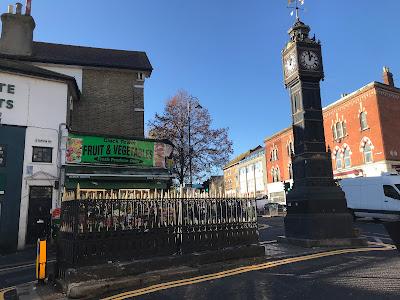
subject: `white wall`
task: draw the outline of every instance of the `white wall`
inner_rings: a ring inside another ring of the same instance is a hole
[[[14,125],[27,127],[25,139],[25,145],[21,197],[19,227],[18,244],[18,249],[24,248],[25,244],[25,237],[27,229],[27,221],[29,206],[29,186],[54,186],[54,182],[58,179],[58,132],[60,124],[66,123],[68,104],[68,85],[63,82],[41,79],[33,77],[21,75],[16,75],[0,72],[0,83],[12,84],[14,93],[7,92],[7,87],[3,87],[3,91],[0,94],[0,99],[12,100],[13,104],[12,108],[7,107],[2,100],[2,107],[0,108],[2,124]],[[32,163],[32,152],[33,146],[49,147],[53,148],[52,153],[52,163]],[[57,190],[53,190],[52,208],[59,207]]]
[[[26,133],[25,148],[21,196],[18,243],[18,249],[22,249],[25,245],[25,240],[27,228],[29,205],[29,194],[30,186],[54,186],[55,180],[58,180],[58,172],[57,161],[59,160],[58,153],[58,128],[47,129],[28,127]],[[32,162],[32,153],[33,146],[48,147],[53,148],[52,155],[52,163]],[[52,209],[61,206],[58,202],[58,190],[53,189]]]
[[[35,63],[35,65],[51,71],[57,72],[63,74],[74,77],[79,88],[81,92],[82,90],[82,85],[83,71],[82,67],[78,66],[58,65],[39,63]]]
[[[67,103],[68,87],[66,83],[41,79],[20,75],[11,75],[0,71],[0,83],[11,84],[14,86],[14,94],[7,93],[4,86],[2,92],[0,92],[0,99],[9,100],[13,102],[13,108],[7,108],[3,101],[0,110],[1,114],[1,123],[10,125],[27,126],[46,128],[58,128],[59,124],[66,121],[67,109]]]
[[[28,118],[28,126],[44,128],[49,128],[58,129],[60,123],[66,123],[68,96],[68,87],[66,83],[55,82],[37,79],[30,79],[30,96]]]

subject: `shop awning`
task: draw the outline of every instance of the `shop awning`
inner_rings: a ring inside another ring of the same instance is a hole
[[[168,184],[174,176],[165,169],[153,168],[134,168],[120,167],[98,166],[86,166],[82,165],[76,166],[67,165],[65,171],[66,176],[65,185],[66,189],[74,189],[79,182],[80,188],[91,189],[162,189],[167,188]]]

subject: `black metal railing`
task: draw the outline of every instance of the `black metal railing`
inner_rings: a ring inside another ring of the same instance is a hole
[[[75,197],[70,195],[68,201],[63,201],[61,211],[61,225],[58,240],[58,257],[59,275],[62,276],[67,268],[91,265],[113,261],[118,261],[176,254],[184,254],[208,250],[212,250],[241,245],[250,245],[258,242],[258,232],[255,200],[246,198],[229,198],[188,195],[184,197],[154,195],[145,199],[139,197],[135,199],[127,194],[123,195],[114,194],[110,196],[100,197],[90,195]]]

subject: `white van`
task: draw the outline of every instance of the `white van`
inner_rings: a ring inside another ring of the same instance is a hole
[[[339,183],[346,196],[347,206],[351,211],[355,217],[369,217],[381,220],[400,220],[400,175],[383,175],[378,177],[364,177],[348,178],[340,180]]]

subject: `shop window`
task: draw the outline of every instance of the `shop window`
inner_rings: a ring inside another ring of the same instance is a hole
[[[52,152],[53,148],[49,147],[35,147],[34,145],[33,149],[32,162],[40,162],[51,163],[52,161]]]
[[[340,151],[337,151],[335,158],[336,160],[336,169],[342,169],[342,159]]]
[[[344,166],[345,168],[349,168],[351,165],[350,153],[350,149],[349,148],[345,148],[344,153]]]
[[[389,185],[383,185],[384,192],[385,196],[395,199],[400,200],[400,196],[398,192],[397,192],[393,186]]]
[[[368,128],[367,119],[367,117],[366,112],[361,112],[360,115],[360,124],[361,130],[364,130]]]
[[[370,145],[371,144],[366,143],[364,146],[363,150],[364,162],[367,163],[373,162],[372,161],[372,149]]]

